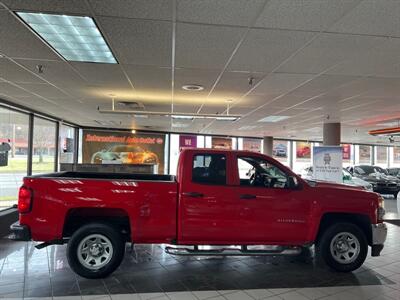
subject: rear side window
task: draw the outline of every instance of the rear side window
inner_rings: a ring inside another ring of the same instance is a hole
[[[192,182],[209,184],[222,185],[226,185],[226,159],[225,155],[219,154],[203,154],[201,155],[195,155],[193,159],[192,176]]]

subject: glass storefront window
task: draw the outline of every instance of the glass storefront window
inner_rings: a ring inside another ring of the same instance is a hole
[[[63,124],[60,125],[59,134],[59,163],[73,163],[74,158],[75,140],[75,133],[74,135],[75,130],[74,128]]]
[[[354,165],[354,145],[350,144],[343,144],[341,145],[343,150],[342,157],[343,167],[346,168],[346,167]]]
[[[19,187],[21,186],[23,177],[27,175],[27,166],[29,117],[28,115],[3,108],[0,108],[0,139],[1,149],[9,149],[9,151],[0,151],[0,210],[11,206],[17,203],[17,198]]]
[[[370,165],[371,163],[371,146],[365,145],[356,145],[355,150],[355,154],[356,159],[355,164],[366,164]]]
[[[377,165],[381,167],[386,168],[388,167],[388,147],[382,146],[375,146],[375,165]]]
[[[395,147],[390,147],[390,167],[400,167],[400,146],[393,146]]]
[[[36,117],[35,117],[34,121],[33,136],[33,146],[32,169],[32,174],[49,173],[54,172],[55,166],[55,162],[56,134],[56,123]]]

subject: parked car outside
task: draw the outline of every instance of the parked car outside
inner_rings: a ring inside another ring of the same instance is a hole
[[[358,165],[353,167],[348,167],[347,169],[352,175],[368,182],[372,184],[374,191],[383,194],[388,194],[392,195],[396,198],[400,188],[400,180],[393,176],[386,174],[384,169],[380,167],[376,166],[364,165]]]
[[[349,185],[362,187],[367,190],[372,191],[373,189],[372,184],[369,183],[357,177],[354,177],[345,169],[342,170],[343,178],[343,183]],[[310,167],[304,168],[301,173],[300,175],[303,179],[310,180],[315,180],[313,177],[313,170],[311,165]]]
[[[400,178],[400,168],[387,168],[386,170],[388,174],[392,176],[397,176],[395,177]]]

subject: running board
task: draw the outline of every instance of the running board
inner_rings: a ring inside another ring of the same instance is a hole
[[[191,248],[187,247],[177,247],[167,246],[165,248],[165,252],[172,255],[189,256],[191,255],[196,256],[274,256],[283,255],[288,256],[293,255],[293,256],[301,254],[301,247],[293,247],[271,246],[264,247],[265,249],[256,249],[261,247],[255,246],[226,247],[206,246],[200,246],[206,249],[199,249],[199,246],[192,246]],[[254,250],[248,249],[250,248],[254,248]]]

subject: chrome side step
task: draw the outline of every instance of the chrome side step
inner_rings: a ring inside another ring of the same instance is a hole
[[[301,247],[294,247],[272,246],[222,246],[189,246],[185,247],[167,246],[165,249],[165,253],[173,255],[188,256],[192,255],[193,256],[274,256],[283,255],[287,256],[292,255],[299,255],[301,252]]]

